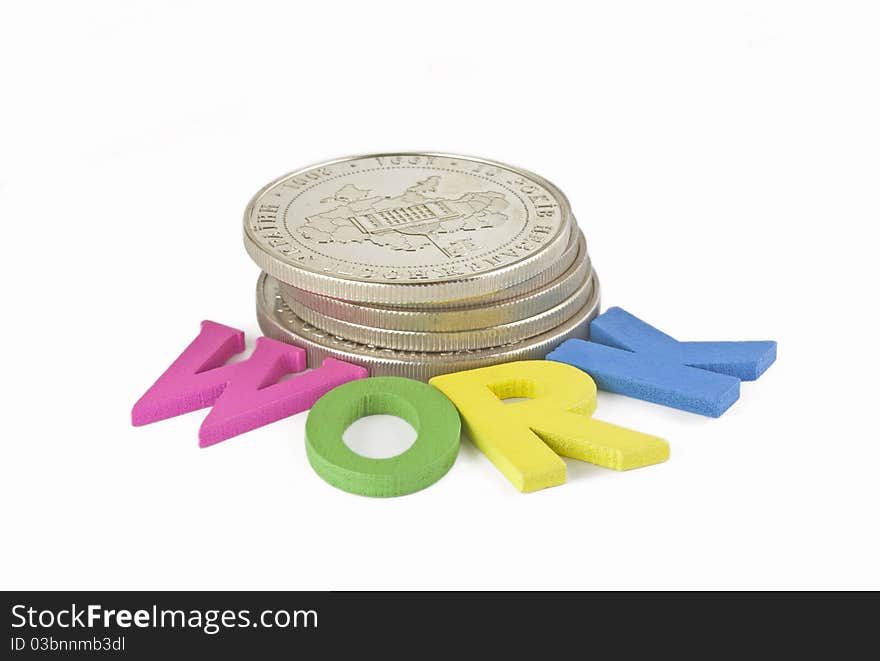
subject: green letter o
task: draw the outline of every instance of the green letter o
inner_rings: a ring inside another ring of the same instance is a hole
[[[383,497],[406,495],[430,486],[449,471],[459,450],[460,422],[458,411],[447,397],[434,387],[411,379],[396,377],[373,377],[349,382],[329,391],[313,405],[306,422],[306,451],[310,463],[319,476],[332,485],[349,492],[366,496]],[[398,456],[381,459],[364,457],[351,450],[342,440],[343,433],[356,419],[375,414],[395,415],[409,422],[418,434],[412,446]]]

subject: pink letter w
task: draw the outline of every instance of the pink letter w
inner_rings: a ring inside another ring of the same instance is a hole
[[[199,334],[133,407],[132,422],[136,427],[206,407],[213,406],[199,429],[199,446],[204,447],[308,409],[325,393],[341,384],[368,376],[367,369],[327,357],[319,369],[277,383],[284,374],[303,371],[306,367],[306,352],[301,348],[263,337],[258,338],[254,351],[247,360],[229,365],[224,365],[230,357],[245,350],[244,332],[210,321],[203,321]]]

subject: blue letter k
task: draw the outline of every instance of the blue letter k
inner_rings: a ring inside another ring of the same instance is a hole
[[[684,410],[718,418],[739,398],[740,380],[756,380],[776,359],[776,341],[726,342],[679,342],[618,307],[612,307],[591,322],[591,341],[569,339],[547,355],[547,359],[569,364],[589,373],[600,389]]]

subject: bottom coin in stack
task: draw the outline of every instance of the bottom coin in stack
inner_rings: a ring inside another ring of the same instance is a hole
[[[266,336],[298,346],[307,350],[309,367],[318,367],[325,357],[332,357],[366,367],[372,376],[400,376],[425,381],[437,375],[487,366],[517,360],[540,359],[562,342],[571,338],[588,339],[589,323],[598,314],[600,302],[600,289],[597,277],[594,271],[591,275],[592,284],[587,302],[568,319],[552,329],[525,340],[489,348],[435,352],[412,351],[384,348],[357,342],[325,332],[304,321],[292,311],[282,295],[279,281],[263,273],[257,283],[257,314],[260,327]]]
[[[482,349],[507,345],[524,340],[557,327],[581,310],[590,297],[592,288],[592,277],[586,276],[570,296],[551,308],[509,323],[458,331],[406,331],[363,325],[337,319],[320,313],[287,298],[282,294],[285,305],[299,318],[314,327],[335,336],[345,337],[362,344],[409,351],[438,352]],[[461,311],[460,315],[466,318],[470,311]]]

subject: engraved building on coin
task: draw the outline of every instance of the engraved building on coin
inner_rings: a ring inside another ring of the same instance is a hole
[[[243,221],[246,250],[263,271],[257,288],[257,311],[261,329],[268,336],[308,348],[310,366],[329,356],[366,366],[374,376],[395,375],[425,380],[435,375],[515,360],[540,358],[568,337],[587,337],[589,324],[599,311],[599,285],[582,237],[565,196],[550,182],[519,168],[472,157],[416,153],[358,156],[325,163],[286,175],[261,189],[248,204]]]
[[[463,194],[455,199],[444,199],[435,195],[441,177],[432,176],[411,186],[399,196],[382,196],[346,183],[332,198],[323,199],[321,203],[334,202],[339,204],[327,211],[307,217],[298,230],[303,240],[324,243],[341,243],[366,241],[379,246],[387,246],[394,250],[417,251],[425,248],[438,250],[444,256],[450,258],[464,257],[479,247],[472,237],[461,234],[484,228],[495,227],[508,220],[503,211],[509,204],[502,194],[493,192]]]

